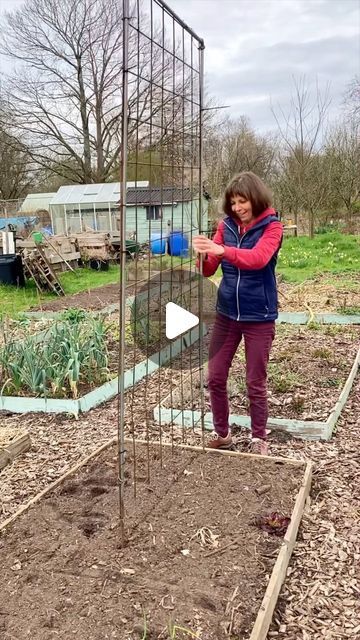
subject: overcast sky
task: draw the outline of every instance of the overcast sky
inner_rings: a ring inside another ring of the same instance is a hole
[[[235,116],[244,114],[249,117],[254,127],[263,132],[274,128],[274,121],[269,101],[286,109],[293,86],[292,77],[298,78],[305,74],[314,87],[316,80],[323,89],[329,81],[332,100],[330,115],[334,118],[339,112],[346,86],[355,75],[360,73],[360,0],[167,0],[168,5],[205,40],[206,50],[205,54],[206,82],[208,90],[215,97],[218,104],[230,105],[228,112]],[[23,0],[0,0],[0,11],[20,5]],[[5,69],[5,64],[3,60],[0,65]]]
[[[171,6],[205,41],[206,50],[205,61],[208,88],[221,104],[230,105],[232,115],[246,114],[257,129],[265,131],[274,127],[274,120],[270,106],[270,100],[286,109],[293,84],[292,76],[298,78],[305,74],[315,88],[316,78],[321,88],[329,82],[332,99],[331,117],[338,115],[346,86],[353,76],[360,73],[360,0],[168,0]]]

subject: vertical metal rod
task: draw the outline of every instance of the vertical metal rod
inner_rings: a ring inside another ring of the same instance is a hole
[[[146,408],[148,405],[148,393],[149,377],[148,373],[150,352],[150,341],[152,322],[150,310],[150,290],[151,276],[152,256],[151,237],[153,214],[156,219],[156,207],[154,201],[154,196],[152,174],[152,156],[154,140],[153,139],[153,126],[154,80],[153,76],[154,54],[153,8],[153,0],[150,0],[150,67],[149,72],[150,76],[149,89],[149,111],[150,115],[149,120],[149,184],[150,188],[149,217],[148,233],[150,246],[148,261],[147,318],[146,329],[147,333],[146,338],[147,345],[146,352],[146,363],[145,394],[144,403]],[[149,412],[146,411],[145,421],[146,425],[146,461],[147,467],[146,472],[147,482],[150,483],[151,477],[150,446]]]
[[[199,112],[199,213],[199,234],[202,234],[202,218],[203,190],[203,173],[202,169],[203,161],[203,125],[204,93],[204,51],[205,47],[202,42],[199,47],[199,103],[200,107]],[[205,412],[204,385],[204,379],[203,358],[204,354],[203,335],[203,257],[200,256],[199,298],[199,363],[200,367],[199,372],[201,415],[201,422],[202,442],[203,448],[205,445],[205,424],[204,420]]]
[[[175,147],[176,125],[176,107],[175,103],[176,99],[175,95],[176,93],[176,36],[175,19],[172,14],[172,89],[173,93],[172,102],[172,129],[171,152],[172,156],[171,161],[171,178],[173,193],[175,194],[176,183],[175,170],[175,164],[176,152]],[[173,250],[175,242],[174,237],[172,237],[171,261],[170,282],[170,294],[172,299],[174,290],[173,283]],[[171,447],[172,456],[174,453],[174,423],[171,415]],[[171,220],[171,234],[174,230],[174,194],[172,199]],[[172,343],[170,343],[170,363],[171,377],[174,370],[172,351]],[[172,383],[171,386],[171,407],[173,407],[172,390]],[[170,246],[170,239],[169,241],[169,248]]]
[[[79,212],[79,220],[80,232],[84,231],[83,230],[83,225],[81,211],[81,205],[79,202],[78,206]]]
[[[182,196],[181,209],[181,241],[180,245],[181,259],[181,267],[183,262],[183,254],[182,250],[184,234],[184,194],[185,172],[184,168],[185,162],[185,106],[186,102],[185,98],[186,92],[185,65],[184,63],[185,59],[185,32],[182,28],[182,43],[181,41],[182,49],[181,53],[182,61],[182,101],[181,110],[182,120],[181,161],[181,192]],[[181,406],[184,407],[184,393],[183,370],[183,345],[182,343],[180,355],[180,388]],[[183,282],[181,278],[180,283],[180,295],[181,305],[184,305],[183,294]],[[182,431],[182,442],[185,443],[185,428]],[[190,369],[191,385],[192,387],[192,372]]]
[[[164,221],[163,191],[164,185],[164,142],[163,138],[164,126],[164,114],[165,104],[164,95],[165,73],[165,19],[164,10],[162,7],[161,14],[161,43],[162,47],[161,56],[161,115],[160,127],[161,125],[159,150],[160,154],[160,191],[161,213],[161,237],[160,241],[162,250],[163,235],[164,231],[163,227]],[[159,298],[159,335],[162,335],[163,306],[162,303],[162,269],[160,269]],[[159,435],[160,457],[160,466],[163,467],[162,434],[162,419],[161,412],[159,412]],[[158,380],[158,398],[160,402],[162,392],[161,386],[162,370],[159,359]],[[161,252],[161,258],[160,262],[162,262],[163,255]]]
[[[128,135],[128,68],[129,46],[129,0],[123,0],[123,58],[122,81],[122,111],[121,134],[121,167],[120,190],[120,311],[119,354],[118,423],[118,471],[120,529],[121,542],[124,546],[125,538],[124,478],[125,456],[124,429],[125,412],[124,385],[125,361],[125,329],[126,307],[126,274],[125,270],[126,264],[126,212],[127,190],[127,157]]]
[[[190,120],[191,124],[190,131],[190,138],[191,142],[190,151],[190,192],[191,196],[190,209],[190,239],[189,243],[190,247],[190,258],[193,259],[192,247],[193,241],[194,219],[196,219],[196,207],[194,216],[194,155],[196,155],[196,122],[194,123],[194,79],[194,44],[193,37],[191,34],[191,43],[190,64],[191,68],[190,81],[190,94],[191,98],[190,107]],[[190,361],[190,371],[193,372],[193,349],[191,348],[189,353]],[[191,407],[194,407],[194,387],[191,381]],[[190,279],[190,311],[192,304],[192,296],[193,292],[192,279]],[[194,433],[195,425],[195,419],[194,412],[192,412],[192,430]],[[197,286],[195,282],[195,301],[196,299]],[[190,264],[190,271],[192,275],[192,264]]]
[[[134,43],[134,51],[136,51],[136,119],[135,164],[135,185],[136,189],[135,208],[135,242],[142,241],[141,234],[139,233],[138,198],[138,190],[139,148],[140,93],[140,0],[136,1],[136,23],[138,27],[136,37],[136,49]],[[132,439],[133,465],[133,492],[135,500],[137,496],[137,464],[136,447],[135,424],[135,388],[136,384],[135,379],[137,353],[134,347],[133,356],[133,380],[130,412]],[[132,310],[132,314],[131,321],[133,325],[132,331],[135,345],[137,343],[138,335],[138,326],[137,322],[138,306],[138,255],[136,252],[135,257],[135,279],[134,304]]]

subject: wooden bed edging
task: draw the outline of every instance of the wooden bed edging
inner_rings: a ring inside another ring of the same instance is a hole
[[[329,436],[329,440],[337,423],[337,421],[346,402],[351,390],[359,369],[360,365],[360,347],[351,370],[346,382],[337,401],[331,411],[326,423],[328,430]]]
[[[19,455],[30,449],[31,445],[31,441],[30,434],[26,431],[20,432],[16,434],[15,438],[6,445],[0,445],[0,471],[9,463],[13,461]]]
[[[268,418],[268,427],[286,432],[306,440],[328,440],[331,436],[325,422],[307,421],[279,418]],[[165,408],[158,404],[153,411],[154,420],[158,423],[173,424],[189,428],[200,424],[201,420],[201,411],[174,409],[176,408]],[[250,429],[250,418],[247,416],[240,416],[232,413],[229,417],[229,422],[234,425],[241,426]],[[205,429],[209,432],[213,430],[212,414],[208,411],[204,416]]]
[[[307,462],[306,469],[301,488],[297,496],[290,522],[276,561],[259,611],[249,640],[266,640],[267,634],[270,626],[277,601],[282,585],[285,579],[288,566],[295,544],[299,527],[304,510],[306,500],[310,491],[312,475],[312,462]]]

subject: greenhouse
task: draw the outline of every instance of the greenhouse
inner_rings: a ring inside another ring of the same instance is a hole
[[[61,186],[50,202],[50,213],[53,231],[57,234],[64,234],[77,233],[91,229],[97,231],[117,232],[118,226],[120,191],[120,182],[95,184]],[[144,187],[148,186],[148,182],[142,182],[137,185]],[[128,187],[135,186],[132,182]]]
[[[165,238],[172,230],[180,230],[188,234],[198,233],[199,224],[199,197],[188,188],[166,187],[151,187],[147,181],[127,183],[127,200],[126,233],[128,238],[135,239],[141,243],[149,242],[151,236],[155,233]],[[89,230],[107,232],[118,236],[120,215],[119,205],[120,195],[120,182],[113,183],[65,186],[59,189],[50,202],[50,212],[52,227],[55,234],[72,234]],[[206,228],[208,219],[207,212],[207,201],[203,200],[202,228]]]

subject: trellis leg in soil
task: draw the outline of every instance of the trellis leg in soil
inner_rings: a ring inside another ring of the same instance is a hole
[[[125,406],[124,391],[125,359],[125,337],[126,297],[126,226],[127,152],[127,144],[128,122],[127,118],[128,100],[128,79],[129,11],[129,0],[123,0],[123,60],[122,83],[122,123],[121,136],[122,140],[121,153],[120,211],[120,288],[119,351],[119,382],[118,405],[118,460],[119,510],[121,543],[125,544],[124,511],[125,448],[124,435],[124,410]]]

